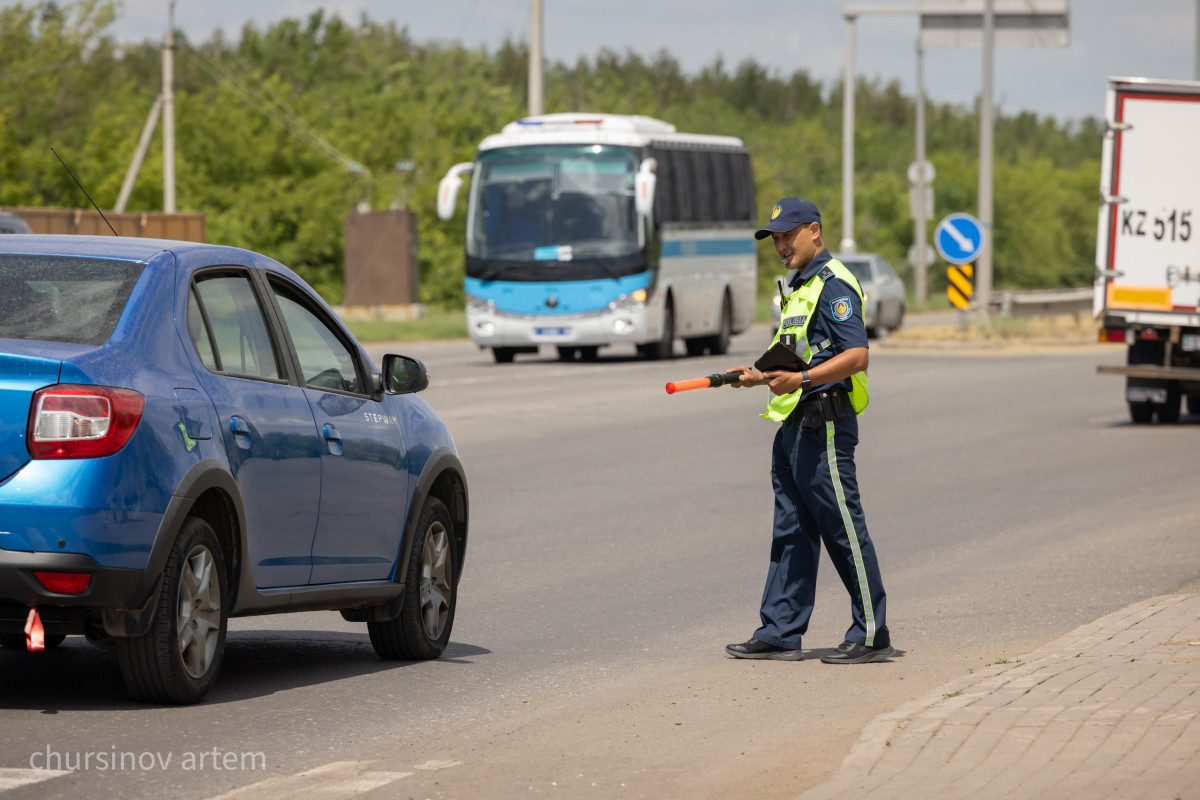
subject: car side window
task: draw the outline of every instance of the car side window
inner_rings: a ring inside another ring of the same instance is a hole
[[[286,327],[298,356],[305,385],[314,388],[361,394],[367,393],[352,353],[337,335],[316,313],[285,289],[273,283],[275,295]]]
[[[247,275],[218,274],[197,278],[194,294],[189,300],[188,328],[202,361],[211,370],[241,377],[279,380],[280,374],[265,320]],[[192,322],[193,307],[199,318],[199,326]]]
[[[204,366],[211,371],[218,371],[219,367],[208,329],[204,319],[194,287],[189,292],[189,302],[187,316],[187,325],[189,336]]]

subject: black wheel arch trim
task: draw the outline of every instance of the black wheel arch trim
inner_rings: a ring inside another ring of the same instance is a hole
[[[461,575],[467,544],[469,505],[465,472],[460,460],[452,450],[444,448],[435,451],[427,461],[418,480],[406,515],[402,551],[395,574],[395,582],[401,585],[408,568],[415,528],[426,499],[430,496],[435,485],[445,477],[450,479],[450,497],[440,497],[449,509],[455,528],[454,532],[456,545],[455,578],[456,583]]]
[[[191,514],[197,500],[210,490],[217,489],[225,493],[233,508],[235,529],[232,534],[238,538],[236,552],[223,553],[230,577],[240,572],[240,553],[245,552],[245,515],[240,493],[236,483],[223,464],[215,459],[204,459],[192,467],[181,480],[161,518],[153,545],[136,592],[131,597],[130,608],[101,608],[104,628],[109,635],[119,637],[139,636],[145,633],[152,623],[162,574],[174,542],[185,521]],[[231,605],[237,596],[237,589],[231,585]]]

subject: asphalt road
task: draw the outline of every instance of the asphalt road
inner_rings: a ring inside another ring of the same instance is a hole
[[[245,786],[237,797],[346,796],[493,797],[793,796],[829,777],[868,720],[983,665],[1018,657],[1078,626],[1142,598],[1195,585],[1200,575],[1200,511],[1195,502],[1199,418],[1174,426],[1131,426],[1118,379],[1094,374],[1096,364],[1120,362],[1121,348],[1088,347],[1030,352],[911,350],[886,342],[872,350],[871,407],[862,421],[858,468],[867,517],[881,560],[896,660],[855,667],[726,659],[722,647],[753,632],[769,548],[771,505],[768,471],[772,425],[758,418],[766,390],[703,390],[667,396],[663,384],[751,361],[768,342],[764,328],[736,338],[731,356],[644,363],[619,350],[594,363],[561,364],[549,352],[501,366],[465,342],[409,344],[396,348],[426,361],[434,381],[425,396],[452,427],[470,482],[472,528],[452,645],[438,662],[395,664],[376,659],[363,627],[326,612],[233,620],[221,679],[204,705],[150,708],[126,699],[113,655],[74,637],[45,655],[0,652],[0,794],[5,799],[101,794],[129,798],[208,798]],[[850,616],[846,594],[826,561],[806,649],[816,654],[839,643]],[[75,770],[46,780],[27,769],[57,763]]]

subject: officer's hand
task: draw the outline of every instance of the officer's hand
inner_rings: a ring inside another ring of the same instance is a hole
[[[800,388],[802,384],[802,376],[800,372],[782,371],[770,371],[763,374],[763,380],[774,394],[779,396],[791,393]]]
[[[763,374],[744,365],[740,365],[726,370],[727,373],[742,372],[738,383],[729,384],[735,388],[748,387],[760,385],[763,381]]]

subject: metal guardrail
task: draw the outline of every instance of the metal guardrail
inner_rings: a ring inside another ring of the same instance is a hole
[[[1083,288],[1040,290],[1008,291],[993,293],[990,305],[1003,316],[1051,316],[1071,314],[1078,318],[1081,313],[1091,314],[1093,305],[1093,288]]]

